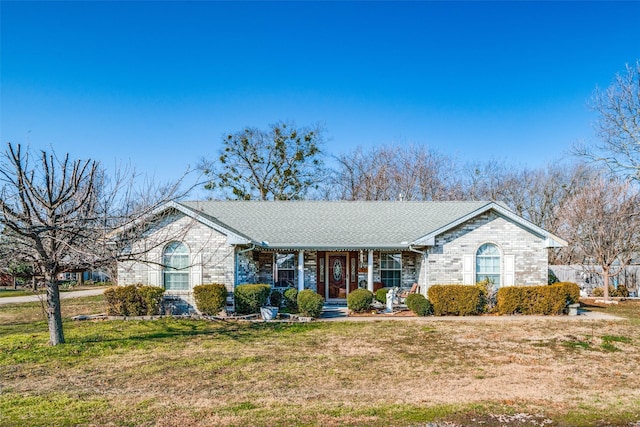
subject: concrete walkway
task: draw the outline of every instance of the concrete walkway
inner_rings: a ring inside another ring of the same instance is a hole
[[[14,297],[6,297],[0,298],[0,305],[23,303],[32,302],[37,302],[46,300],[46,294],[40,294],[38,295],[33,295]],[[78,291],[64,292],[60,292],[60,298],[63,299],[76,298],[83,297],[100,295],[104,292],[105,288],[99,288],[95,289],[83,290]]]
[[[323,307],[323,311],[319,321],[381,321],[391,320],[396,321],[459,321],[476,322],[493,321],[498,322],[521,321],[544,320],[566,320],[571,321],[594,320],[624,320],[623,318],[599,312],[580,309],[578,316],[555,316],[533,315],[513,315],[497,316],[493,315],[481,316],[428,316],[424,317],[410,316],[403,316],[396,314],[348,316],[348,310],[346,306],[334,305],[328,305]]]

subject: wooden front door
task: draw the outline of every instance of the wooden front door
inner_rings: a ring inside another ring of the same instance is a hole
[[[328,274],[327,299],[345,299],[347,295],[347,284],[348,280],[347,259],[347,255],[328,255]]]

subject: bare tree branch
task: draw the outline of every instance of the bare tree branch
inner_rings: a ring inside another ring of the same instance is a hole
[[[69,155],[59,158],[54,154],[41,153],[39,162],[32,164],[30,153],[19,145],[8,144],[0,166],[0,224],[3,228],[3,244],[10,244],[15,253],[12,259],[32,262],[38,274],[45,277],[47,292],[47,313],[51,344],[56,345],[64,342],[60,308],[59,292],[56,277],[60,272],[107,268],[121,258],[141,259],[145,249],[135,245],[143,236],[149,225],[161,220],[162,212],[158,208],[181,196],[181,181],[163,187],[150,182],[142,186],[135,185],[137,175],[131,170],[117,172],[114,180],[107,179],[105,172],[96,161],[70,160]],[[146,224],[139,223],[141,218],[145,218]]]
[[[600,141],[594,145],[578,144],[573,148],[574,154],[598,163],[606,165],[612,172],[637,181],[640,181],[640,59],[633,65],[626,65],[625,73],[616,75],[611,85],[604,91],[597,88],[588,107],[598,115],[593,127]]]

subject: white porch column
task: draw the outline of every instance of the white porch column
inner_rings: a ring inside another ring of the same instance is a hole
[[[300,250],[298,254],[298,291],[300,291],[304,290],[304,251]]]
[[[427,299],[428,295],[427,292],[430,285],[429,280],[428,261],[428,257],[425,250],[425,256],[424,254],[422,258],[422,262],[424,265],[424,276],[421,285],[421,292]]]
[[[367,289],[372,292],[374,291],[373,276],[373,250],[369,250],[368,252],[367,269]]]

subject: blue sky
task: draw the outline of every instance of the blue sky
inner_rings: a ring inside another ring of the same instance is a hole
[[[250,126],[264,127],[278,120],[292,120],[301,125],[321,122],[326,126],[327,152],[338,154],[363,146],[397,143],[424,144],[464,161],[497,159],[535,168],[565,157],[573,142],[593,139],[586,102],[596,86],[606,87],[623,66],[640,58],[640,2],[349,2],[257,2],[1,2],[0,139],[70,154],[77,158],[94,158],[108,164],[131,161],[139,170],[162,180],[173,180],[202,157],[216,155],[222,134]]]

